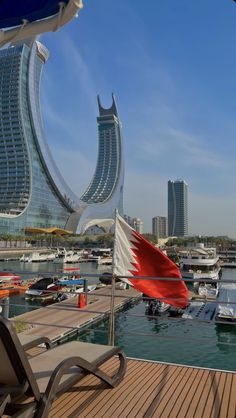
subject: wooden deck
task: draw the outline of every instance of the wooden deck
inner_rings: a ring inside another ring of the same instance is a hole
[[[78,417],[97,418],[160,418],[236,418],[236,373],[161,363],[136,359],[128,359],[127,371],[124,379],[118,387],[113,389],[109,388],[97,378],[91,375],[87,375],[75,386],[55,400],[50,411],[49,418],[74,418]],[[33,327],[26,333],[36,335],[42,334],[54,339],[60,338],[70,332],[72,327],[79,327],[100,316],[110,311],[110,298],[102,295],[110,293],[110,288],[96,290],[96,295],[90,296],[95,301],[84,309],[77,309],[77,300],[73,299],[28,313],[17,317],[18,320],[33,322]],[[126,302],[130,298],[138,296],[137,292],[132,289],[126,290],[117,290],[115,302],[117,308]],[[117,366],[117,359],[112,359],[102,367],[106,372],[112,374]],[[36,356],[43,348],[35,348],[30,354]]]
[[[129,359],[127,371],[123,382],[116,388],[110,389],[98,379],[90,375],[85,377],[70,391],[60,396],[53,404],[49,416],[51,418],[73,418],[77,417],[98,418],[131,418],[138,417],[148,418],[152,417],[173,418],[235,418],[236,414],[236,374],[234,373],[179,366]],[[115,359],[106,364],[105,370],[111,374],[114,369],[116,361]]]
[[[79,309],[77,306],[78,299],[77,297],[45,307],[11,318],[13,320],[21,321],[32,324],[32,327],[24,333],[30,335],[43,335],[49,337],[52,341],[61,339],[71,333],[73,329],[84,327],[92,322],[102,318],[110,312],[110,303],[111,287],[107,285],[106,287],[95,290],[92,295],[88,295],[88,304],[85,308]],[[131,288],[126,290],[120,289],[116,289],[115,294],[115,308],[118,309],[127,304],[130,299],[139,297],[141,294],[134,289]]]

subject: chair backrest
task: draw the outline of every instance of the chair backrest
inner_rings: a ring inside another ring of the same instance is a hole
[[[21,345],[15,330],[10,321],[5,319],[0,316],[0,357],[1,361],[0,372],[0,393],[1,391],[1,386],[7,389],[7,386],[12,386],[19,387],[19,392],[22,390],[31,396],[34,396],[37,401],[40,396],[39,389],[26,355],[22,346]]]

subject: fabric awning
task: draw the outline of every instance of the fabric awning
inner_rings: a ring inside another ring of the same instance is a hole
[[[24,18],[30,22],[32,22],[50,17],[58,13],[59,11],[59,1],[57,0],[1,0],[0,5],[0,28],[7,28],[21,25]],[[69,0],[63,0],[63,2],[66,6],[69,2]]]

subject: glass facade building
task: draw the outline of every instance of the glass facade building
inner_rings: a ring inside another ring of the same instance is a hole
[[[109,109],[103,109],[98,96],[99,114],[97,119],[99,136],[99,146],[96,170],[90,185],[80,199],[75,195],[65,182],[56,166],[50,151],[44,134],[40,109],[39,91],[42,68],[48,57],[48,51],[38,40],[30,39],[21,44],[16,44],[0,51],[0,233],[15,234],[22,234],[25,228],[35,228],[56,227],[84,233],[87,228],[100,223],[108,230],[114,218],[116,208],[123,214],[123,192],[124,172],[123,149],[121,133],[121,127],[113,94],[112,105]]]
[[[98,157],[95,172],[89,186],[81,197],[82,207],[84,204],[84,210],[79,222],[79,230],[84,231],[86,226],[101,225],[108,231],[111,225],[109,221],[115,217],[115,210],[118,209],[119,213],[123,216],[123,195],[124,173],[124,161],[123,144],[121,130],[121,123],[119,119],[117,108],[114,96],[112,94],[112,104],[110,108],[106,109],[102,107],[99,96],[98,97],[99,116],[97,117],[98,131]],[[103,220],[107,220],[108,228],[104,227],[105,224]]]
[[[81,200],[88,203],[103,203],[109,199],[115,191],[120,178],[121,164],[122,147],[120,123],[115,102],[114,96],[112,96],[112,106],[108,109],[104,109],[101,105],[100,100],[98,95],[99,116],[97,117],[99,142],[97,163],[95,172],[92,180],[89,186],[85,192],[81,197]]]
[[[182,237],[188,235],[188,187],[187,183],[183,180],[170,181],[169,179],[168,184],[168,235],[173,236]]]
[[[55,165],[43,133],[39,99],[39,89],[41,70],[48,57],[48,51],[40,42],[32,40],[20,45],[13,45],[0,51],[0,233],[21,234],[25,227],[49,227],[54,226],[65,228],[70,217],[74,212],[79,199],[75,196],[65,183]]]

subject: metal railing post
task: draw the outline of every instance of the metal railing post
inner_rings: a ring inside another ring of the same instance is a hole
[[[9,317],[9,297],[2,299],[2,316],[6,319],[10,318]]]

